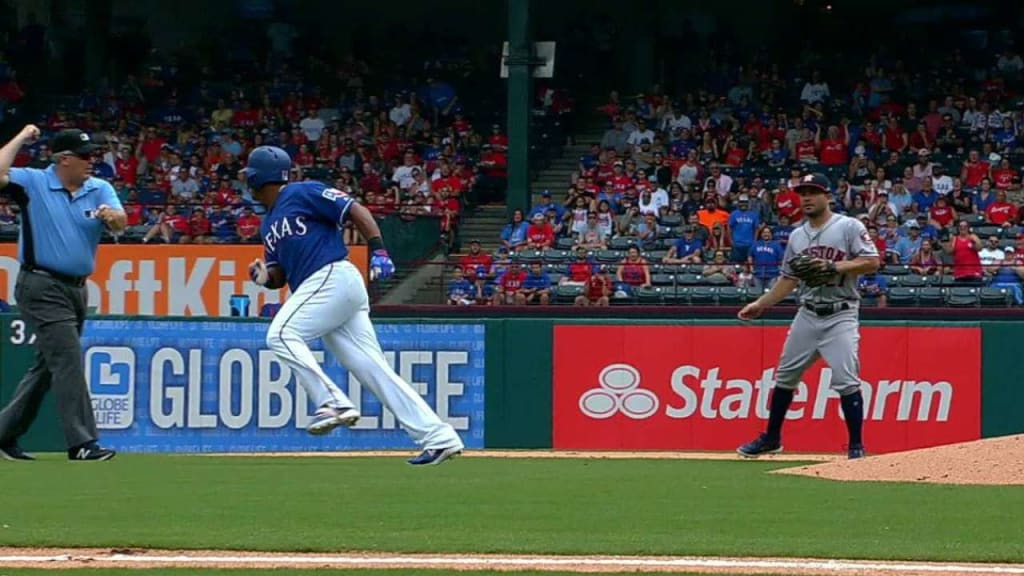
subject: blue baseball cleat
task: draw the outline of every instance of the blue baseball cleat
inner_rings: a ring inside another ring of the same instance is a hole
[[[762,433],[756,439],[741,446],[736,450],[740,455],[746,457],[755,458],[762,455],[782,452],[782,446],[780,440],[770,440],[766,434]]]
[[[461,454],[463,448],[461,447],[455,447],[435,449],[426,449],[417,456],[407,461],[409,464],[422,466],[427,465],[435,465],[440,464]]]

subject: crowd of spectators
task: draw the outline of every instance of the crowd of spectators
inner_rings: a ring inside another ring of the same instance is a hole
[[[237,78],[223,83],[214,71],[207,71],[194,86],[178,77],[179,69],[170,62],[152,66],[140,77],[131,76],[119,87],[86,92],[66,101],[37,122],[44,136],[17,156],[15,166],[47,167],[50,163],[49,138],[62,128],[75,127],[88,131],[106,148],[95,156],[93,174],[112,182],[128,213],[128,230],[106,240],[123,243],[258,243],[262,208],[243,199],[244,184],[237,178],[250,150],[265,143],[283,147],[295,161],[291,180],[319,179],[360,200],[376,215],[406,218],[438,217],[442,241],[452,242],[466,203],[503,199],[507,141],[503,125],[475,120],[473,106],[462,101],[455,87],[434,73],[399,84],[376,85],[370,64],[351,58],[339,64],[334,80],[345,88],[329,92],[304,72],[284,65],[273,79]],[[12,240],[17,230],[17,207],[0,201],[0,235]],[[362,242],[351,227],[344,232],[349,243]],[[9,93],[0,77],[0,100]]]
[[[1024,95],[1020,91],[1024,60],[1010,48],[969,63],[959,49],[935,53],[931,65],[913,70],[897,59],[872,56],[863,68],[780,72],[780,66],[736,68],[718,92],[706,89],[672,96],[655,86],[648,92],[626,97],[614,91],[598,110],[609,122],[602,139],[581,159],[564,196],[547,193],[529,213],[515,213],[501,235],[502,244],[488,270],[472,259],[462,265],[462,280],[480,284],[467,292],[465,283],[453,284],[450,303],[526,303],[546,300],[602,305],[614,301],[663,301],[718,300],[714,294],[759,293],[776,279],[789,234],[803,221],[799,198],[792,188],[806,173],[821,172],[832,181],[832,211],[862,219],[885,259],[884,269],[860,282],[866,300],[882,306],[893,301],[894,288],[921,289],[922,295],[938,291],[940,305],[952,293],[977,297],[983,287],[997,287],[1004,300],[1022,304],[1021,285],[1024,274],[1021,167],[1024,162]]]

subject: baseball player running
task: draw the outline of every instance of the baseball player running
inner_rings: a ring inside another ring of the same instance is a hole
[[[782,451],[781,428],[802,374],[821,356],[832,369],[831,387],[840,394],[841,405],[849,435],[848,458],[853,459],[864,457],[862,436],[863,402],[860,386],[858,347],[859,339],[859,305],[858,280],[860,275],[874,272],[881,266],[877,250],[864,225],[856,219],[832,213],[830,209],[830,182],[823,174],[805,175],[794,189],[800,197],[805,222],[792,232],[784,254],[780,277],[769,291],[742,309],[737,316],[745,322],[759,317],[764,310],[779,302],[798,287],[800,308],[791,324],[776,372],[776,382],[770,398],[770,412],[766,431],[750,442],[739,447],[738,453],[749,458]]]
[[[394,371],[382,352],[369,316],[369,300],[361,273],[347,258],[348,251],[340,230],[346,219],[351,220],[372,249],[371,276],[384,279],[394,273],[394,266],[384,246],[379,229],[370,212],[343,192],[314,181],[287,184],[292,162],[285,150],[267,145],[253,149],[240,175],[245,179],[254,199],[268,207],[260,229],[266,258],[253,261],[248,270],[254,282],[271,290],[288,286],[292,293],[273,319],[267,334],[267,345],[294,373],[318,409],[307,429],[310,434],[323,435],[340,426],[352,426],[361,418],[350,399],[328,378],[316,360],[307,343],[319,337],[337,360],[388,408],[423,451],[408,463],[415,465],[436,465],[461,453],[464,446],[454,429],[440,419],[415,390]]]

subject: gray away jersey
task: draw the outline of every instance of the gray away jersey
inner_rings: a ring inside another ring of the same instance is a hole
[[[876,247],[863,223],[855,218],[836,214],[819,229],[815,230],[806,221],[790,234],[781,269],[782,276],[796,279],[789,265],[789,260],[798,255],[805,253],[817,257],[836,262],[853,259],[862,256],[879,256]],[[813,288],[801,283],[799,289],[799,299],[801,303],[829,303],[859,300],[858,282],[859,277],[855,275],[839,275],[833,284]]]

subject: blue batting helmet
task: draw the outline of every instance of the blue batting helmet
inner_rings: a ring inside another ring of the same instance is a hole
[[[247,166],[241,171],[245,174],[248,187],[254,190],[258,190],[264,185],[270,183],[287,183],[289,179],[289,174],[292,164],[291,160],[287,152],[280,148],[272,146],[261,146],[252,150],[248,157]]]

